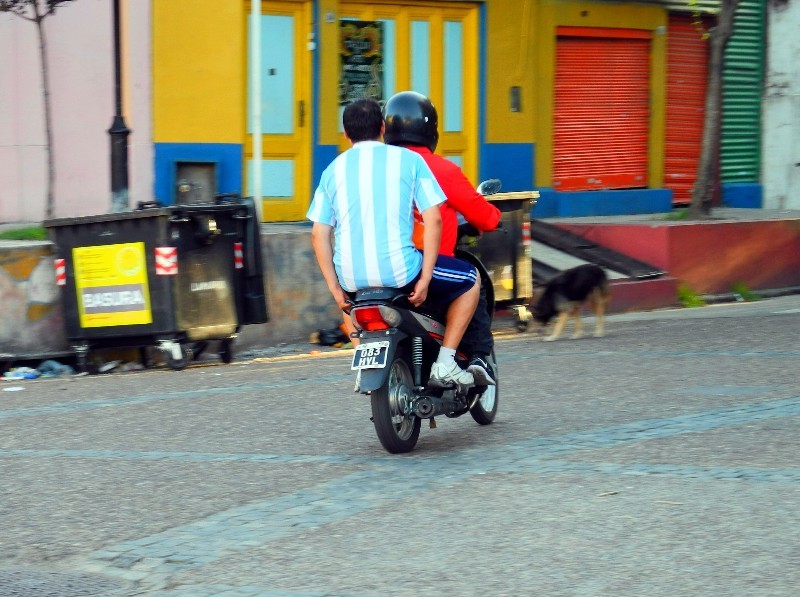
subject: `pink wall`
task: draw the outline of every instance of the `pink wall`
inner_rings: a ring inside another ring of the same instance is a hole
[[[710,294],[730,292],[734,284],[740,282],[752,289],[774,289],[800,285],[800,219],[739,222],[666,223],[654,226],[644,225],[569,224],[559,225],[602,245],[666,270],[670,276],[699,293]]]
[[[666,269],[670,261],[669,248],[669,232],[666,227],[645,225],[629,224],[620,225],[612,224],[593,225],[569,224],[558,223],[559,227],[570,230],[592,241],[621,253],[634,257],[659,268]]]
[[[106,0],[82,0],[63,7],[45,21],[48,38],[56,177],[55,190],[56,217],[105,213],[110,205],[110,140],[107,132],[114,114],[113,29],[112,4]],[[46,161],[42,93],[36,28],[33,24],[7,14],[0,14],[0,55],[11,59],[0,61],[0,222],[27,221],[36,222],[44,218],[46,194]],[[124,9],[135,8],[125,21],[124,33],[129,41],[123,60],[127,104],[124,109],[127,125],[134,131],[130,138],[130,171],[131,203],[152,198],[152,157],[150,63],[150,2],[123,0]]]
[[[672,228],[671,243],[671,265],[674,276],[691,282],[692,288],[699,292],[708,293],[729,292],[737,282],[745,283],[750,289],[771,289],[800,285],[800,220],[722,223],[704,226],[702,234],[694,234],[688,226]]]

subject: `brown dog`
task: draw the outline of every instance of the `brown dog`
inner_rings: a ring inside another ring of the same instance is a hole
[[[592,264],[585,264],[564,271],[549,280],[535,302],[533,309],[533,319],[539,323],[542,330],[557,314],[556,324],[551,334],[543,338],[544,341],[554,341],[560,337],[570,316],[573,316],[575,330],[571,338],[576,339],[582,337],[582,327],[580,312],[584,304],[588,303],[596,318],[594,337],[604,336],[604,317],[610,298],[609,284],[605,271],[599,266]]]

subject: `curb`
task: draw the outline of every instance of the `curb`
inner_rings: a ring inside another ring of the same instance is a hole
[[[753,290],[752,293],[761,299],[773,298],[800,294],[800,285],[791,287],[776,289]],[[708,305],[735,302],[746,302],[742,295],[734,292],[729,293],[702,295],[700,296]]]

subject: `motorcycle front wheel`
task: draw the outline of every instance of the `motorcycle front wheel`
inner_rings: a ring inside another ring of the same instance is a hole
[[[499,373],[493,349],[489,357],[489,363],[493,368],[496,385],[487,387],[470,408],[470,414],[477,423],[481,425],[490,425],[494,420],[498,409],[499,387]]]
[[[408,405],[413,400],[413,376],[407,363],[401,355],[396,355],[390,366],[390,372],[386,383],[380,388],[372,392],[371,396],[372,418],[376,433],[383,447],[389,452],[394,454],[408,452],[414,449],[420,433],[421,421],[418,417],[412,414],[406,414]]]

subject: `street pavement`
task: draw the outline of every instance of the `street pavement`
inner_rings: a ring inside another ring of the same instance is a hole
[[[533,333],[500,332],[495,345],[500,367],[500,408],[495,424],[481,428],[469,417],[437,419],[438,429],[424,427],[416,451],[397,457],[383,451],[372,428],[368,398],[353,393],[348,350],[241,360],[225,365],[209,360],[179,372],[158,368],[139,372],[1,383],[0,390],[0,596],[67,596],[92,595],[351,597],[452,595],[635,596],[795,596],[800,585],[800,341],[800,296],[787,296],[758,302],[611,316],[605,337],[544,343]]]

